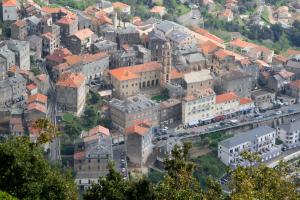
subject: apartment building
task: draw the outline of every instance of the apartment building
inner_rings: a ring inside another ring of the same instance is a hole
[[[219,95],[216,96],[215,107],[215,115],[218,116],[229,116],[233,115],[237,112],[239,111],[240,101],[240,97],[236,95],[236,94],[232,92],[227,92],[229,93],[226,93]]]
[[[137,167],[142,167],[146,162],[148,158],[152,152],[153,146],[152,141],[154,134],[153,136],[153,131],[151,122],[139,122],[132,126],[127,129],[126,146],[126,152],[129,159],[130,163],[136,166]]]
[[[182,113],[182,105],[180,100],[171,98],[172,99],[169,99],[160,103],[160,124],[161,126],[165,125],[169,125],[175,122],[181,121]]]
[[[185,97],[182,101],[182,123],[186,125],[193,125],[210,120],[215,117],[215,109],[216,95],[214,91],[210,88],[205,88],[207,89],[203,89],[196,91],[192,94]]]
[[[73,113],[77,116],[78,116],[83,112],[86,100],[87,89],[85,83],[86,79],[84,75],[80,73],[64,73],[56,83],[57,87],[57,98],[58,108],[64,112],[69,112]]]
[[[12,24],[11,25],[11,38],[17,40],[25,40],[27,37],[27,24],[25,20],[18,20]]]
[[[298,120],[290,122],[280,125],[277,130],[278,130],[278,134],[279,138],[283,141],[284,147],[285,145],[288,149],[298,147],[296,146],[300,146],[300,120]]]
[[[114,127],[124,133],[125,133],[128,127],[134,126],[135,122],[144,121],[149,121],[154,126],[158,126],[159,124],[159,106],[158,104],[142,95],[138,94],[140,95],[132,96],[125,100],[121,100],[113,98],[109,103],[110,104],[111,114],[111,119]]]
[[[184,87],[186,90],[186,95],[188,96],[194,93],[195,91],[200,90],[206,88],[213,88],[213,78],[210,73],[210,70],[203,70],[199,71],[193,71],[189,73],[187,73],[183,75],[184,83]]]
[[[277,156],[281,153],[281,149],[275,144],[275,140],[277,136],[276,129],[266,126],[261,126],[256,128],[236,135],[223,141],[219,142],[218,147],[218,157],[224,164],[232,167],[236,167],[238,165],[246,166],[250,164],[250,163],[242,158],[241,153],[246,152],[244,151],[258,153],[261,158],[263,162],[268,160]]]
[[[69,36],[68,41],[70,41],[66,44],[68,48],[72,51],[73,54],[79,54],[89,50],[91,46],[91,45],[94,41],[95,37],[94,32],[92,31],[88,28],[84,29],[83,29],[76,32],[72,35]]]
[[[60,48],[60,42],[59,44],[56,36],[56,35],[50,32],[47,32],[42,35],[43,42],[42,43],[42,51],[44,56],[47,55],[53,54],[55,50]]]
[[[75,181],[76,184],[81,191],[86,189],[90,187],[93,183],[97,183],[100,177],[105,176],[108,172],[108,167],[109,161],[113,159],[112,142],[112,138],[109,129],[98,125],[87,132],[82,134],[80,139],[76,141],[74,156],[73,155],[74,161],[74,171],[76,172]]]
[[[18,19],[18,4],[17,0],[3,0],[2,3],[2,18],[3,22],[7,22],[14,21]]]
[[[28,41],[14,40],[7,40],[6,43],[9,49],[15,53],[15,57],[16,65],[17,65],[21,68],[20,69],[26,70],[30,70],[30,45]]]

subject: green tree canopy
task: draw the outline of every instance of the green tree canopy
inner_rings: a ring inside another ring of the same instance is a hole
[[[44,157],[41,149],[38,145],[34,145],[26,138],[19,138],[15,139],[9,139],[2,143],[0,143],[0,186],[1,190],[6,192],[20,199],[42,199],[70,200],[77,199],[77,192],[73,180],[67,175],[63,175],[57,170],[52,168]]]

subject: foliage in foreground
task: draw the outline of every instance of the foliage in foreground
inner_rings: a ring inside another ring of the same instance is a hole
[[[15,139],[9,139],[2,143],[0,143],[0,189],[19,199],[43,199],[47,200],[51,199],[62,200],[73,200],[77,199],[77,191],[73,181],[68,174],[63,176],[57,169],[53,169],[45,158],[39,145],[33,144],[26,138],[19,138]],[[14,199],[13,196],[7,199]],[[1,195],[7,195],[2,193]]]
[[[211,200],[237,200],[260,199],[280,200],[282,199],[295,200],[300,198],[299,194],[296,191],[295,185],[287,180],[287,167],[282,163],[276,168],[270,168],[262,164],[250,167],[239,167],[234,171],[232,171],[229,183],[230,195],[224,194],[222,191],[221,185],[211,178],[207,179],[207,189],[203,191],[193,175],[194,164],[189,161],[188,152],[190,148],[190,144],[186,144],[181,148],[176,146],[172,152],[172,156],[164,162],[166,166],[167,174],[160,183],[152,184],[145,178],[138,180],[124,180],[121,174],[117,172],[111,164],[109,173],[105,178],[101,178],[99,183],[93,185],[84,195],[84,200],[136,200],[140,199],[147,200],[192,200],[196,199]],[[259,163],[259,156],[245,153],[244,158],[248,160],[252,163]]]

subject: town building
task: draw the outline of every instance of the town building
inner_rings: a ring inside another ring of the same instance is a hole
[[[168,125],[172,124],[176,122],[181,122],[182,120],[182,105],[180,100],[176,99],[169,99],[160,103],[160,116],[159,122],[160,120],[160,126]]]
[[[77,116],[79,116],[83,111],[85,105],[86,99],[87,90],[86,85],[86,79],[84,75],[80,73],[64,73],[59,79],[56,84],[57,88],[57,101],[58,107],[61,111],[65,112],[69,112],[73,113]]]
[[[117,31],[117,40],[119,47],[120,47],[125,44],[130,45],[130,46],[136,44],[140,44],[140,35],[137,29],[136,29],[132,27],[127,27],[129,28],[122,29]]]
[[[57,79],[65,73],[70,72],[75,72],[75,73],[79,72],[83,74],[86,78],[88,80],[95,79],[93,78],[101,77],[106,69],[108,69],[109,63],[109,55],[105,53],[101,52],[100,53],[92,54],[74,55],[66,56],[63,58],[64,62],[60,64],[53,67],[52,69],[54,78]]]
[[[113,53],[117,51],[118,47],[117,43],[107,40],[104,40],[96,42],[91,45],[91,49],[93,53],[104,52],[108,53],[110,53],[108,54]]]
[[[119,13],[130,15],[131,13],[131,6],[128,5],[124,3],[120,2],[115,2],[113,3],[112,4],[112,5],[115,10],[119,10],[121,12]]]
[[[11,51],[5,43],[2,43],[0,49],[0,57],[1,69],[1,73],[7,74],[6,73],[10,67],[15,66],[15,55],[13,51]]]
[[[9,22],[14,21],[18,19],[18,4],[17,0],[3,0],[2,3],[2,18],[3,22]]]
[[[99,177],[104,177],[108,172],[108,167],[109,161],[113,159],[112,142],[112,138],[109,129],[102,126],[98,125],[87,132],[82,134],[80,139],[76,142],[74,156],[73,155],[74,161],[74,170],[76,173],[75,182],[79,189],[82,191],[88,188],[94,183],[98,183]]]
[[[21,75],[17,74],[14,75],[16,76],[9,77],[3,80],[0,80],[0,93],[2,94],[0,97],[0,107],[3,108],[9,108],[13,105],[19,105],[25,102],[27,98],[26,91],[26,81]]]
[[[16,65],[18,65],[20,69],[25,70],[30,70],[30,46],[28,41],[12,40],[7,40],[6,43],[9,49],[15,53],[15,57]]]
[[[37,34],[40,32],[40,27],[41,19],[37,17],[34,14],[33,16],[26,18],[27,25],[28,35]]]
[[[158,126],[159,124],[159,106],[158,104],[142,95],[138,95],[136,96],[132,96],[125,100],[121,100],[113,98],[109,103],[110,104],[111,114],[111,119],[114,127],[116,128],[123,133],[125,133],[128,127],[134,126],[135,122],[143,121],[147,121],[151,122],[152,126]]]
[[[185,125],[189,125],[191,126],[200,123],[208,121],[214,118],[216,116],[215,115],[216,93],[210,88],[202,88],[201,90],[195,91],[191,94],[182,99],[182,123]]]
[[[69,36],[67,46],[71,51],[74,54],[80,54],[89,51],[92,43],[93,43],[95,39],[95,35],[93,31],[92,31],[88,28],[84,29],[82,29]]]
[[[10,135],[11,135],[15,137],[25,136],[25,129],[22,118],[20,117],[11,117],[9,123]]]
[[[57,19],[56,23],[60,28],[60,32],[61,40],[64,44],[65,43],[68,41],[68,37],[71,35],[75,34],[78,30],[78,18],[75,14],[71,13],[68,13],[68,14],[62,17],[58,20]]]
[[[277,93],[264,90],[256,90],[252,92],[251,93],[251,97],[254,101],[255,105],[258,109],[267,109],[273,107],[273,103],[271,102],[274,102],[276,95],[276,94]]]
[[[16,22],[12,23],[10,27],[11,29],[11,38],[17,40],[26,40],[27,36],[27,24],[25,20],[17,20]]]
[[[55,50],[60,48],[60,42],[58,42],[57,37],[56,35],[50,32],[47,32],[42,35],[43,40],[42,44],[42,48],[43,56],[47,56],[48,55],[53,54],[53,53]]]
[[[288,84],[286,88],[286,93],[291,96],[296,98],[296,100],[299,104],[300,98],[300,80],[295,80],[297,81],[294,81]]]
[[[226,165],[233,167],[235,167],[239,165],[244,166],[248,166],[250,163],[244,159],[243,159],[241,154],[244,152],[258,153],[261,158],[263,162],[280,155],[281,149],[275,144],[275,140],[277,136],[276,129],[271,128],[267,126],[261,126],[246,132],[238,134],[232,137],[222,141],[218,145],[218,156],[221,161]]]
[[[142,122],[138,123],[138,122],[132,126],[128,128],[127,127],[126,135],[127,133],[126,140],[126,155],[128,156],[130,163],[134,165],[136,167],[143,167],[146,162],[149,156],[151,155],[153,148],[152,140],[154,135],[153,136],[153,131],[152,127],[151,122]]]
[[[61,48],[57,49],[51,54],[46,57],[46,62],[45,62],[47,67],[53,67],[60,64],[65,62],[65,57],[70,56],[72,55],[71,51],[70,51],[66,48]]]
[[[286,123],[282,124],[277,128],[279,140],[283,141],[283,145],[289,149],[294,148],[300,146],[300,120],[295,120],[297,121],[293,121]]]
[[[216,96],[215,107],[215,115],[216,117],[221,116],[225,116],[225,117],[234,115],[239,111],[240,101],[240,97],[233,92],[230,92],[222,94]]]
[[[41,59],[42,55],[43,41],[44,40],[40,37],[36,35],[31,35],[30,37],[29,35],[30,51],[30,58],[34,61]]]
[[[220,77],[220,81],[216,83],[215,90],[216,88],[216,92],[220,93],[225,92],[233,92],[237,94],[238,96],[243,97],[249,97],[250,93],[252,89],[252,80],[250,75],[242,72],[241,71],[233,70],[235,71],[230,71]]]
[[[188,96],[192,94],[196,91],[206,88],[213,88],[213,82],[214,84],[213,78],[210,73],[210,70],[204,70],[200,71],[193,71],[189,73],[185,73],[183,76],[184,84],[183,83],[185,90],[186,88],[186,95]]]

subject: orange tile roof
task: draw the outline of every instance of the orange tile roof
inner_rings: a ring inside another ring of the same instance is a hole
[[[41,74],[36,77],[41,81],[46,81],[47,79],[47,75],[45,74]]]
[[[75,33],[74,32],[74,37],[75,35],[78,39],[82,40],[84,40],[89,37],[90,37],[95,33],[92,31],[88,28],[80,30]]]
[[[240,98],[240,105],[243,105],[248,104],[254,102],[249,98]]]
[[[210,88],[204,88],[206,89],[197,90],[192,93],[194,94],[184,97],[185,102],[186,101],[193,101],[197,99],[202,98],[213,95],[215,94],[214,90]]]
[[[151,127],[151,123],[147,121],[141,121],[143,122],[138,122],[134,123],[134,125],[130,127],[129,126],[126,130],[126,134],[137,134],[141,136],[143,136],[148,133]]]
[[[289,56],[293,56],[298,55],[300,54],[300,51],[298,50],[288,49],[290,50],[287,50],[286,54]]]
[[[102,133],[107,136],[111,136],[110,135],[109,129],[106,128],[100,125],[97,126],[93,128],[94,129],[89,130],[89,136],[90,136],[94,135],[98,133]]]
[[[233,15],[233,12],[229,9],[225,9],[223,13],[220,14],[220,16],[227,17],[229,17]]]
[[[17,6],[17,1],[15,0],[3,0],[2,2],[2,6],[9,7],[13,7]]]
[[[19,27],[23,27],[27,25],[26,22],[27,21],[22,20],[18,20],[14,23],[13,24]]]
[[[50,7],[45,6],[44,8],[43,6],[41,10],[43,10],[41,11],[49,14],[55,13],[59,13],[60,12],[60,8]]]
[[[281,77],[287,79],[285,78],[289,78],[295,75],[293,72],[290,72],[286,70],[282,70],[279,72],[278,73]]]
[[[76,15],[72,13],[68,13],[68,14],[57,21],[57,23],[67,25],[71,24],[75,22],[76,19],[77,21],[77,17]]]
[[[39,102],[45,104],[47,104],[47,99],[49,98],[45,95],[38,93],[33,95],[32,95],[28,97],[28,102],[29,104],[35,102]]]
[[[218,58],[221,59],[223,59],[228,56],[234,56],[227,50],[221,49],[217,51],[213,54]]]
[[[67,56],[64,58],[65,62],[69,65],[73,65],[82,61],[82,57],[79,55],[69,55],[71,56]]]
[[[197,33],[198,33],[210,39],[219,43],[225,43],[223,42],[225,41],[220,38],[210,33],[208,33],[210,32],[197,26],[192,26],[191,29]]]
[[[152,71],[156,71],[161,69],[161,67],[160,63],[153,61],[154,62],[150,62],[138,65],[126,67],[117,68],[117,69],[110,70],[110,74],[118,80],[121,81],[135,79],[139,78],[139,73],[143,72]]]
[[[232,46],[238,47],[241,48],[252,47],[256,47],[259,46],[253,43],[247,42],[240,39],[234,39],[236,40],[232,40],[229,44]]]
[[[18,66],[14,65],[13,67],[12,65],[9,69],[9,71],[14,73],[20,68]]]
[[[38,88],[36,84],[31,83],[31,84],[26,85],[26,89],[30,91]]]
[[[150,12],[155,13],[162,14],[160,13],[165,12],[166,8],[165,10],[165,7],[161,6],[154,6],[150,11]]]
[[[284,63],[288,60],[285,56],[281,55],[274,55],[274,57],[273,58],[283,63]]]
[[[236,94],[232,92],[227,92],[229,93],[226,93],[219,95],[216,96],[216,103],[221,103],[233,100],[239,99],[239,98]]]
[[[128,7],[130,6],[126,4],[121,2],[116,2],[112,3],[112,6],[115,8],[119,8],[123,9]]]
[[[98,23],[102,24],[111,24],[112,26],[113,22],[112,19],[111,19],[108,17],[106,12],[102,11],[99,11],[95,13],[95,17],[99,20],[96,20],[96,23],[100,22]]]
[[[62,75],[57,82],[58,87],[59,86],[75,88],[78,88],[84,84],[85,84],[85,76],[83,74],[79,73],[66,73]]]
[[[49,40],[51,40],[55,38],[54,34],[50,32],[46,32],[48,33],[45,33],[41,36],[48,39]]]
[[[173,79],[178,79],[183,78],[183,73],[178,71],[177,69],[173,68],[172,67],[170,78]]]
[[[57,62],[59,63],[64,62],[64,57],[72,55],[72,53],[66,48],[62,48],[60,49],[56,49],[53,53],[53,54],[47,56],[46,59],[52,61]]]
[[[38,103],[32,103],[28,104],[27,108],[29,111],[33,110],[37,110],[41,112],[46,113],[47,112],[47,108],[45,106]]]
[[[204,55],[207,55],[214,52],[215,51],[221,48],[222,49],[224,48],[220,46],[213,42],[209,40],[208,41],[204,43],[199,45],[200,49],[201,48]]]
[[[299,89],[300,89],[300,80],[297,80],[292,82],[291,81],[290,85],[295,87]]]
[[[95,61],[109,56],[106,52],[98,52],[100,53],[92,54],[85,54],[81,55],[81,57],[84,63],[87,63]]]

